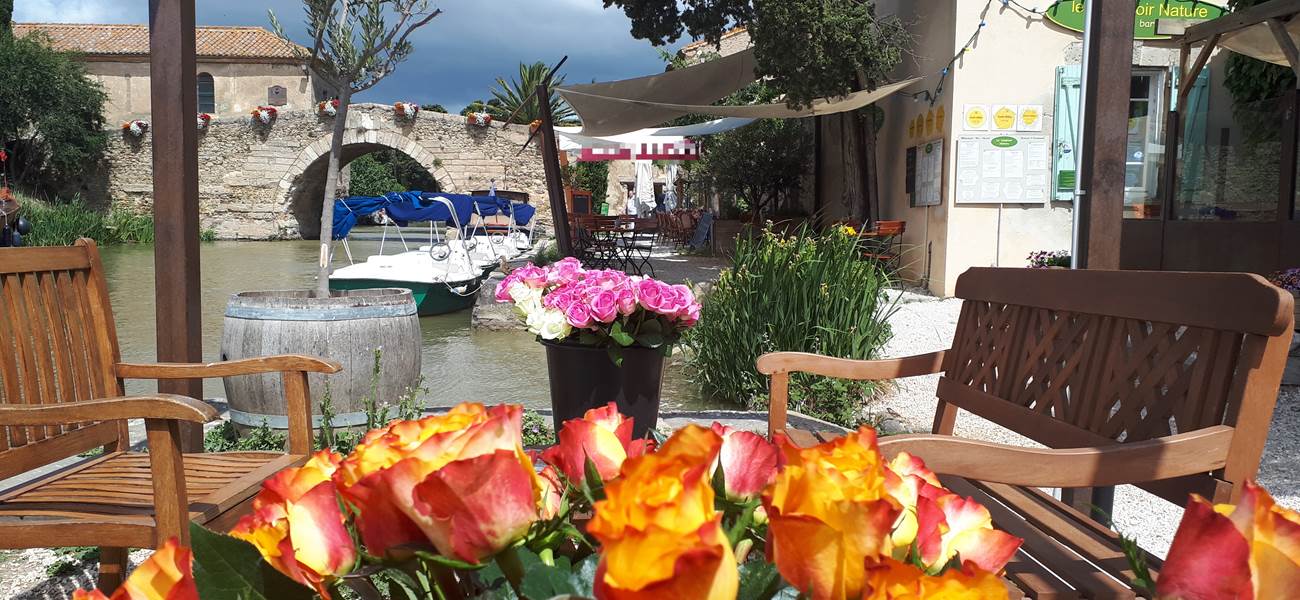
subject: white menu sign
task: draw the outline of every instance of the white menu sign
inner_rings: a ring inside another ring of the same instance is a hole
[[[991,134],[969,134],[959,136],[956,141],[957,167],[955,201],[959,204],[990,203],[1026,203],[1044,204],[1047,200],[1051,176],[1049,135],[1042,133],[1008,133],[1003,135]]]

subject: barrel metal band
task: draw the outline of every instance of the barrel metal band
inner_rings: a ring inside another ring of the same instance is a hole
[[[256,320],[291,321],[341,321],[365,319],[400,317],[415,315],[417,311],[415,302],[405,304],[395,305],[357,306],[344,309],[315,309],[299,308],[289,309],[282,307],[256,307],[232,305],[227,307],[225,317]]]
[[[231,421],[239,425],[251,427],[260,427],[264,425],[270,429],[283,430],[288,429],[288,417],[284,415],[270,415],[254,413],[249,413],[230,408],[228,410]],[[352,412],[334,415],[331,421],[332,427],[344,427],[363,426],[367,424],[367,416],[365,412]],[[313,414],[313,428],[320,428],[322,424],[322,416]]]

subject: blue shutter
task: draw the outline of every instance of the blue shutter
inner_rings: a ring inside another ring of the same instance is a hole
[[[1055,109],[1053,115],[1053,165],[1054,199],[1060,201],[1071,201],[1074,197],[1077,164],[1078,126],[1081,108],[1081,67],[1077,65],[1057,66]]]
[[[1209,95],[1209,65],[1206,65],[1200,72],[1187,97],[1185,111],[1180,111],[1180,118],[1183,124],[1183,128],[1179,153],[1179,182],[1176,188],[1182,197],[1199,192],[1205,183],[1203,175],[1207,148],[1206,129]],[[1172,102],[1177,103],[1179,81],[1175,80],[1172,95]]]

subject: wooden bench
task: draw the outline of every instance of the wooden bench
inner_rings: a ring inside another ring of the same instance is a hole
[[[1257,474],[1292,334],[1293,297],[1252,274],[973,268],[960,276],[955,294],[964,300],[951,350],[893,360],[855,361],[795,353],[770,353],[759,358],[758,371],[771,377],[770,435],[787,435],[798,444],[814,444],[820,439],[786,427],[789,373],[800,372],[860,380],[880,380],[940,373],[937,410],[931,434],[890,436],[880,442],[887,457],[904,450],[922,458],[954,492],[976,498],[992,512],[996,526],[1026,541],[1007,571],[1008,579],[1034,598],[1133,598],[1132,575],[1116,535],[1090,507],[1104,503],[1108,486],[1133,484],[1182,507],[1193,492],[1217,502],[1235,502],[1245,481]],[[1045,446],[1041,448],[1010,446],[952,436],[958,410],[965,410]],[[1038,488],[1061,488],[1064,502]],[[1154,573],[1161,561],[1149,557]]]
[[[38,476],[0,494],[0,548],[17,548],[101,545],[100,589],[116,589],[127,567],[127,549],[156,547],[172,536],[187,540],[190,520],[224,531],[249,509],[260,482],[282,469],[303,463],[313,448],[307,373],[335,373],[342,369],[336,362],[301,356],[281,356],[208,364],[121,364],[112,310],[97,247],[90,240],[82,240],[72,247],[0,250],[0,480],[51,467],[62,460],[102,448],[103,453]],[[204,423],[217,417],[211,406],[191,398],[164,394],[124,397],[122,379],[192,379],[281,372],[291,419],[287,453],[255,452],[181,454],[181,422]],[[131,451],[127,419],[144,419],[149,452]]]

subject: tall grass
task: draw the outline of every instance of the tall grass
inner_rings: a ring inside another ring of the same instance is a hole
[[[855,359],[873,359],[892,334],[887,320],[895,308],[884,293],[891,276],[874,261],[862,260],[857,237],[837,231],[818,236],[804,227],[789,236],[778,235],[767,229],[753,239],[743,238],[738,242],[732,268],[723,272],[711,292],[705,295],[700,323],[687,333],[686,344],[693,377],[707,397],[731,401],[755,411],[767,406],[767,379],[758,373],[754,364],[760,355],[772,351],[801,351]],[[847,382],[797,375],[791,381],[791,408],[852,428],[862,421],[862,408],[873,390],[869,383]]]
[[[126,243],[152,243],[154,239],[154,225],[152,216],[114,208],[106,212],[92,207],[77,196],[70,200],[48,201],[28,196],[19,196],[22,213],[32,224],[32,232],[24,238],[27,246],[66,246],[83,237],[91,238],[101,245],[110,245]],[[204,230],[200,237],[205,241],[210,241],[216,237],[211,230]]]

